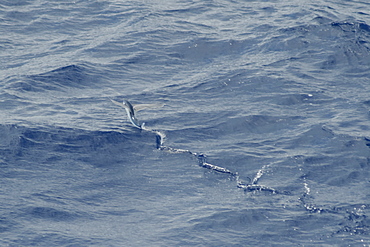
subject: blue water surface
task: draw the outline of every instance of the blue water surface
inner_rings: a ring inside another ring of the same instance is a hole
[[[52,1],[2,0],[0,6],[0,169],[0,246],[370,246],[370,2],[358,0],[320,1],[306,0],[280,1],[272,0],[258,1],[248,0],[170,1],[64,0]],[[125,99],[134,104],[156,104],[165,106],[137,111],[137,118],[147,126],[141,130],[129,123],[124,109],[113,104],[110,99],[121,101]]]

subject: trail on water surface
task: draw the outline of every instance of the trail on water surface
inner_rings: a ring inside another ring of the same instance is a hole
[[[194,152],[188,150],[175,148],[164,145],[164,140],[166,136],[163,131],[151,129],[146,127],[144,123],[140,124],[135,116],[135,109],[143,109],[154,106],[150,104],[137,105],[133,106],[129,101],[125,100],[121,103],[118,102],[111,99],[113,103],[122,107],[125,108],[128,117],[133,126],[142,130],[151,132],[156,134],[156,147],[158,150],[165,151],[171,153],[185,153],[194,156],[198,162],[198,166],[212,170],[216,172],[227,174],[231,176],[235,179],[237,183],[237,187],[245,190],[246,191],[265,191],[270,192],[274,194],[282,193],[283,195],[289,193],[284,191],[279,191],[273,188],[257,184],[259,180],[262,176],[267,166],[263,166],[257,173],[253,179],[248,178],[249,183],[243,182],[240,178],[238,172],[234,172],[224,167],[212,164],[207,162],[206,154]]]

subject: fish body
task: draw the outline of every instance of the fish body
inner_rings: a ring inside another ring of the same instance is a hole
[[[126,110],[127,115],[131,123],[136,127],[140,129],[142,129],[143,128],[145,123],[141,124],[140,124],[139,120],[135,117],[135,112],[134,107],[129,101],[125,100],[121,103],[111,99],[111,100],[113,103],[122,107]]]

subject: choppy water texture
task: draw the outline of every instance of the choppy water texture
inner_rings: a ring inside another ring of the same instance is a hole
[[[119,1],[109,0],[45,1],[5,0],[0,3],[0,109],[0,196],[0,246],[312,246],[316,245],[366,246],[370,244],[370,34],[370,4],[366,1],[273,1]],[[122,110],[109,100],[164,104],[163,108],[143,110],[136,114],[150,131],[134,128]]]

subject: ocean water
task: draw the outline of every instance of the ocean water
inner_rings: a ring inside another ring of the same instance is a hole
[[[66,0],[51,1],[1,0],[0,5],[0,185],[0,246],[370,246],[370,2],[358,0],[328,0],[259,1],[247,0],[168,1]],[[129,121],[123,108],[113,104],[110,99],[121,101],[125,99],[134,104],[165,104],[161,107],[146,109],[136,113],[138,119],[146,124],[144,129],[135,128]]]

